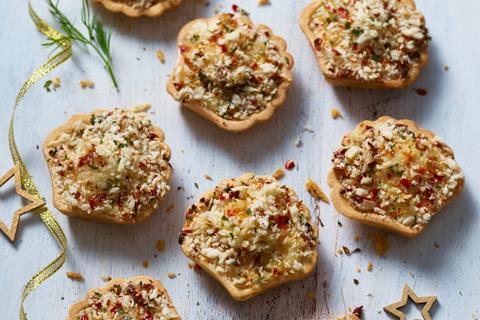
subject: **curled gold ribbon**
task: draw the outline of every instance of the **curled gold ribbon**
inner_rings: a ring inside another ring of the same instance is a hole
[[[69,58],[72,54],[72,44],[70,39],[50,26],[37,15],[29,3],[29,15],[39,31],[50,39],[60,41],[60,47],[61,51],[56,54],[40,67],[31,74],[18,93],[11,115],[9,127],[9,144],[11,155],[13,162],[19,166],[21,178],[22,186],[25,191],[38,198],[43,199],[37,188],[22,159],[17,148],[14,135],[14,123],[15,113],[19,104],[29,89],[40,79]],[[67,250],[67,242],[66,237],[61,227],[54,217],[52,212],[45,205],[36,210],[40,217],[59,244],[61,251],[60,255],[32,277],[25,286],[21,295],[20,310],[20,320],[28,320],[23,305],[25,300],[30,293],[44,281],[60,269],[66,260]]]

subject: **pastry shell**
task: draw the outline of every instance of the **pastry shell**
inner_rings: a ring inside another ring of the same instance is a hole
[[[157,17],[163,15],[166,10],[172,9],[178,6],[183,0],[160,0],[160,2],[150,7],[145,9],[139,8],[135,8],[132,6],[125,3],[120,2],[111,0],[92,0],[101,4],[108,10],[114,12],[119,12],[124,14],[130,17],[135,18],[143,16],[152,17]]]
[[[250,288],[246,289],[242,289],[237,287],[229,281],[228,277],[219,273],[215,270],[215,266],[209,264],[208,260],[202,256],[196,255],[194,253],[185,242],[180,245],[184,254],[198,265],[212,277],[220,283],[235,300],[242,301],[246,301],[271,289],[292,281],[300,280],[306,278],[314,271],[317,264],[317,259],[318,255],[317,250],[313,250],[313,254],[311,258],[310,263],[306,264],[303,271],[293,275],[284,276],[274,281],[261,284],[257,284]],[[241,181],[246,183],[254,177],[254,174],[250,173],[246,173],[234,179],[226,179],[220,182],[219,186],[225,185],[233,181]],[[207,192],[202,197],[206,199],[211,199],[214,193],[214,189]],[[309,220],[310,218],[310,211],[303,203],[302,205]],[[318,230],[313,223],[314,235],[318,237]]]
[[[404,88],[416,81],[422,69],[427,65],[429,60],[428,47],[420,53],[420,59],[415,65],[410,67],[408,74],[404,79],[376,80],[372,81],[351,79],[332,75],[328,70],[326,58],[316,49],[314,44],[316,37],[310,26],[311,17],[317,8],[322,2],[318,0],[314,0],[308,5],[304,9],[301,14],[299,24],[309,43],[316,57],[317,62],[326,80],[333,86],[342,86],[375,89],[399,89]],[[400,0],[407,3],[415,11],[416,7],[414,0]]]
[[[292,81],[292,71],[294,64],[294,59],[287,51],[287,45],[285,40],[279,36],[275,36],[270,28],[262,24],[256,26],[261,30],[266,30],[272,35],[271,38],[276,44],[279,50],[281,56],[285,58],[288,62],[287,68],[282,72],[284,80],[278,85],[278,90],[273,99],[267,105],[263,111],[250,115],[247,119],[241,120],[231,120],[225,119],[218,115],[213,111],[208,108],[203,106],[199,103],[193,102],[186,102],[182,104],[206,119],[212,122],[222,129],[233,132],[241,132],[250,128],[260,122],[265,122],[273,116],[275,110],[283,104],[287,97],[287,90]],[[216,18],[223,14],[220,14],[211,18],[196,19],[188,23],[180,30],[177,41],[178,47],[184,41],[193,25],[199,22],[207,22]],[[167,91],[173,97],[176,95],[177,91],[174,85],[174,73],[172,73],[167,84]],[[246,23],[252,26],[255,24],[246,15],[240,18]],[[183,56],[180,53],[176,65],[185,63]]]
[[[76,315],[83,309],[88,306],[88,300],[95,292],[104,293],[109,291],[116,285],[122,285],[128,282],[140,282],[138,281],[152,282],[152,285],[157,288],[159,292],[163,294],[171,306],[170,310],[178,314],[177,310],[173,307],[173,303],[168,293],[161,282],[152,278],[142,275],[144,276],[138,276],[131,278],[126,279],[120,278],[113,279],[107,283],[105,287],[99,288],[94,288],[88,291],[84,299],[74,304],[70,307],[67,320],[77,320]],[[180,316],[174,319],[176,320],[180,320]]]
[[[85,211],[78,208],[73,208],[62,204],[60,190],[56,188],[54,183],[55,173],[50,163],[51,156],[49,154],[49,145],[51,142],[56,140],[61,133],[70,131],[73,126],[77,121],[81,121],[84,123],[89,123],[91,116],[94,115],[103,113],[108,110],[98,109],[89,114],[81,114],[72,116],[68,121],[51,132],[47,137],[43,145],[43,153],[48,166],[51,179],[53,202],[54,207],[64,214],[73,217],[77,217],[89,220],[93,220],[108,223],[127,225],[137,224],[148,218],[156,209],[153,205],[146,207],[141,211],[139,213],[137,218],[133,221],[126,221],[112,217],[108,215],[99,215],[89,214]],[[165,159],[168,163],[171,157],[171,152],[169,147],[164,143],[164,133],[159,127],[153,126],[155,134],[157,135],[165,150]],[[170,165],[166,168],[165,176],[167,182],[170,178],[173,170]]]
[[[401,223],[391,218],[374,213],[366,213],[358,211],[342,196],[341,192],[343,188],[332,167],[329,173],[328,178],[328,184],[331,190],[331,199],[334,206],[337,211],[347,217],[365,224],[387,230],[409,238],[413,238],[421,234],[428,224],[419,224],[417,228],[412,228]],[[374,121],[364,121],[360,123],[354,131],[356,131],[365,126],[374,126],[389,121],[393,120],[398,124],[404,124],[413,132],[422,134],[429,138],[434,138],[435,134],[427,129],[419,128],[415,122],[405,119],[399,121],[387,116],[383,116]],[[462,191],[464,184],[464,179],[460,179],[452,195],[444,205],[452,201]],[[432,217],[437,214],[443,208],[438,208],[438,211],[432,213]],[[449,146],[443,144],[452,154],[454,153]]]

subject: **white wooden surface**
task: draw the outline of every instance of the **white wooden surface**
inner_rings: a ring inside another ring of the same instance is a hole
[[[298,16],[308,0],[296,1],[272,0],[272,6],[258,7],[256,0],[245,0],[236,2],[248,11],[256,22],[268,24],[278,34],[285,38],[296,61],[294,82],[287,102],[268,123],[239,135],[226,133],[191,112],[180,108],[167,94],[165,88],[167,77],[176,59],[175,40],[180,27],[193,18],[212,15],[218,2],[228,11],[233,1],[211,1],[207,7],[201,1],[185,0],[182,6],[158,19],[130,19],[95,8],[113,34],[112,44],[115,70],[119,78],[120,92],[114,90],[100,63],[82,47],[75,47],[74,57],[48,77],[59,76],[62,80],[61,89],[47,94],[40,84],[30,91],[20,108],[16,127],[19,147],[38,185],[50,204],[51,191],[46,165],[38,147],[49,131],[76,113],[87,113],[97,107],[129,106],[147,102],[153,105],[152,118],[165,130],[167,143],[172,147],[174,173],[171,190],[157,214],[145,223],[134,227],[121,227],[65,218],[60,212],[56,215],[67,235],[69,255],[65,267],[35,291],[25,304],[30,319],[63,319],[70,304],[83,297],[88,288],[103,285],[100,276],[127,277],[145,273],[165,283],[183,319],[330,319],[345,312],[350,307],[365,305],[366,320],[389,318],[381,310],[383,306],[399,299],[403,285],[407,283],[420,295],[438,295],[439,301],[433,311],[434,319],[472,319],[477,315],[480,290],[480,224],[478,213],[480,204],[475,194],[480,189],[479,168],[480,111],[479,107],[480,73],[478,22],[480,3],[476,0],[450,1],[418,0],[417,6],[424,12],[433,39],[430,51],[431,62],[415,86],[427,88],[429,95],[422,97],[410,89],[398,91],[382,91],[335,89],[326,84],[315,63],[314,56],[298,26]],[[438,133],[451,145],[466,174],[466,188],[460,197],[437,216],[423,235],[413,241],[390,235],[391,248],[385,257],[379,259],[368,240],[355,243],[353,239],[356,232],[364,235],[372,230],[338,215],[331,206],[320,204],[321,218],[325,226],[320,230],[319,261],[316,273],[303,281],[289,284],[244,303],[234,302],[217,283],[204,274],[190,270],[177,242],[185,208],[206,189],[215,185],[202,177],[206,172],[216,180],[239,175],[245,171],[269,173],[291,158],[298,163],[298,170],[288,173],[285,179],[313,209],[313,204],[302,186],[310,176],[327,188],[325,180],[332,152],[340,141],[341,136],[361,120],[374,118],[382,114],[410,118]],[[47,58],[48,50],[41,47],[43,40],[27,16],[27,1],[0,1],[0,69],[1,107],[0,172],[5,172],[11,165],[7,145],[7,128],[8,118],[16,93],[31,71]],[[0,236],[0,319],[17,319],[20,293],[27,280],[59,253],[55,242],[37,216],[30,214],[22,218],[16,244],[12,245],[6,238]],[[0,192],[1,218],[10,220],[11,214],[18,205],[6,188]],[[61,1],[61,5],[70,17],[79,17],[81,1]],[[362,248],[362,253],[349,256],[335,256],[336,247]],[[85,283],[74,282],[66,278],[65,271],[77,271],[85,274]],[[88,78],[96,82],[95,90],[81,90],[78,82]],[[328,116],[331,107],[340,107],[344,118],[334,121]],[[42,16],[50,19],[43,1],[37,0],[32,3]],[[157,49],[165,50],[167,62],[162,66],[154,56]],[[168,242],[163,254],[156,251],[155,242],[160,239]],[[367,261],[374,263],[374,272],[366,272]],[[305,296],[311,291],[317,292],[315,301]],[[180,275],[172,281],[167,276],[169,271]],[[165,208],[176,203],[176,209],[167,214]],[[143,259],[151,262],[148,270],[142,267]],[[303,147],[296,147],[295,142],[301,136]],[[440,249],[434,249],[433,242],[439,242]],[[353,278],[359,279],[359,286],[353,285]],[[354,270],[357,265],[363,270],[360,274]],[[449,64],[450,71],[444,71],[444,64]],[[306,126],[315,132],[302,131]]]

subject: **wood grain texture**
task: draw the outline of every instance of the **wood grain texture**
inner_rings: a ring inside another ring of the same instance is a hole
[[[277,111],[270,121],[241,134],[225,132],[172,100],[164,89],[177,57],[175,46],[178,31],[190,20],[213,15],[218,2],[228,10],[232,1],[210,1],[209,7],[196,0],[185,0],[180,6],[157,19],[132,19],[108,12],[100,6],[93,7],[113,32],[112,42],[114,65],[119,80],[120,92],[115,91],[100,62],[81,47],[74,46],[74,57],[48,77],[60,76],[63,85],[54,92],[47,93],[40,84],[31,90],[20,107],[16,127],[19,148],[37,184],[51,208],[51,190],[47,167],[38,148],[50,131],[77,113],[87,113],[96,109],[149,103],[153,106],[151,117],[165,132],[166,142],[172,149],[172,188],[157,213],[144,223],[131,227],[105,225],[57,215],[69,239],[69,254],[65,267],[35,291],[27,301],[26,310],[31,320],[65,318],[70,304],[84,296],[89,288],[103,286],[100,276],[127,277],[144,274],[157,278],[164,284],[183,319],[330,319],[347,312],[349,307],[364,305],[366,319],[385,319],[382,307],[398,300],[406,282],[418,295],[437,295],[439,301],[432,310],[434,320],[471,319],[478,311],[480,256],[478,246],[480,240],[479,199],[473,194],[480,189],[479,160],[480,112],[478,106],[480,91],[477,13],[480,9],[480,2],[473,0],[458,2],[418,0],[416,5],[424,14],[433,39],[430,49],[430,62],[413,87],[427,88],[429,95],[419,96],[410,88],[398,91],[378,91],[332,87],[326,83],[316,64],[314,55],[298,25],[298,17],[308,0],[283,1],[271,0],[272,6],[259,7],[256,0],[243,0],[235,2],[247,10],[256,23],[264,23],[287,41],[289,50],[295,59],[294,80],[285,105]],[[326,179],[332,154],[344,133],[352,130],[359,121],[375,118],[384,114],[397,118],[409,118],[438,134],[451,146],[466,175],[465,188],[461,195],[438,216],[421,236],[411,241],[390,235],[391,248],[383,258],[378,257],[366,235],[373,229],[339,216],[331,206],[321,203],[319,209],[324,228],[320,228],[319,258],[316,273],[302,281],[291,283],[244,303],[234,301],[218,283],[206,275],[190,270],[177,242],[185,210],[200,194],[214,186],[216,181],[248,171],[270,173],[292,158],[299,165],[283,179],[293,187],[314,213],[314,205],[303,186],[308,177],[314,179],[327,191]],[[49,50],[40,46],[45,40],[35,29],[27,14],[27,1],[1,1],[0,6],[3,18],[0,22],[0,83],[2,90],[0,126],[0,172],[5,172],[12,166],[8,155],[7,134],[8,114],[19,88],[30,72],[46,59]],[[0,291],[0,319],[17,319],[21,288],[31,276],[56,256],[58,249],[45,227],[33,213],[22,216],[16,244],[0,238],[0,287],[9,289]],[[9,221],[18,204],[3,189],[0,194],[0,218]],[[80,1],[61,1],[61,7],[79,22]],[[361,253],[348,256],[335,254],[336,249],[343,246],[362,249]],[[86,278],[84,282],[73,282],[65,276],[64,271],[81,271]],[[31,1],[42,17],[50,17],[42,0]],[[96,88],[81,90],[79,84],[80,79],[92,79]],[[335,106],[341,110],[344,119],[331,120],[329,110]],[[166,64],[158,63],[155,53],[159,48],[166,53]],[[166,240],[166,250],[156,252],[155,241]],[[365,271],[369,260],[375,265],[372,272]],[[180,275],[172,280],[167,277],[169,271]],[[302,148],[294,146],[299,136],[303,142]],[[142,260],[149,260],[150,268],[142,268]],[[176,203],[175,209],[166,214],[166,207]],[[356,233],[363,236],[363,241],[353,241]],[[208,181],[203,177],[206,172],[216,180]],[[353,278],[360,280],[358,286],[353,285]],[[316,299],[307,298],[313,291]]]

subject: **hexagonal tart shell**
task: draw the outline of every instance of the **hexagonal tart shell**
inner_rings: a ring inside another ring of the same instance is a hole
[[[168,293],[161,282],[147,276],[136,276],[136,277],[125,279],[119,278],[113,279],[107,283],[105,287],[100,288],[96,288],[89,290],[84,299],[74,304],[70,307],[67,320],[77,320],[77,316],[80,311],[88,306],[88,299],[92,296],[97,292],[102,294],[110,291],[114,286],[119,285],[121,286],[129,282],[145,282],[152,283],[152,285],[158,289],[159,293],[163,294],[170,306],[169,310],[178,314]],[[178,317],[173,320],[182,320]]]
[[[365,224],[387,230],[409,238],[414,238],[423,232],[427,225],[422,223],[418,228],[411,228],[393,219],[386,216],[382,216],[373,212],[367,213],[358,211],[342,196],[341,192],[344,188],[332,168],[329,173],[328,178],[328,183],[331,190],[331,195],[330,197],[336,210],[347,217]],[[419,128],[416,123],[410,120],[396,120],[387,116],[383,116],[374,121],[364,121],[359,124],[354,131],[360,130],[360,128],[367,126],[374,126],[389,121],[394,120],[398,123],[406,125],[413,132],[422,134],[430,138],[434,138],[436,135],[427,129]],[[451,201],[463,190],[464,180],[460,180],[455,189],[451,198],[444,205],[444,206]],[[444,147],[448,148],[449,151],[454,152],[448,146],[444,144]],[[441,209],[440,207],[439,209],[431,215],[436,215]]]
[[[205,257],[199,255],[195,255],[185,242],[180,241],[181,247],[184,254],[198,265],[212,277],[222,285],[235,300],[241,301],[245,301],[263,293],[271,289],[292,281],[299,280],[306,278],[315,270],[318,254],[316,248],[314,251],[309,263],[305,265],[303,271],[276,279],[278,280],[262,284],[256,284],[252,287],[244,289],[236,287],[228,278],[228,277],[217,272],[214,265],[211,265]],[[235,181],[241,181],[248,184],[255,175],[251,173],[246,173],[234,179],[226,179],[220,182],[219,186],[223,186]],[[211,199],[214,194],[214,189],[213,189],[203,194],[202,198],[206,200]],[[304,205],[302,206],[310,221],[310,210]],[[318,230],[314,224],[312,224],[313,230],[315,237],[318,237]],[[185,222],[184,229],[187,224],[187,222]]]
[[[273,116],[275,110],[285,102],[287,96],[286,92],[292,81],[292,71],[294,64],[294,59],[287,51],[287,45],[285,40],[279,36],[275,36],[270,28],[265,25],[260,24],[256,26],[260,29],[266,30],[272,35],[271,39],[276,43],[281,55],[288,61],[288,68],[282,72],[285,80],[279,85],[278,90],[273,100],[267,104],[266,108],[260,112],[250,115],[248,119],[242,120],[231,120],[225,119],[206,107],[194,102],[186,102],[182,104],[206,119],[212,122],[222,129],[233,132],[241,132],[250,128],[260,122],[265,122]],[[213,20],[222,14],[210,18],[196,19],[185,25],[180,31],[177,40],[177,46],[179,47],[187,36],[192,26],[199,22]],[[172,71],[167,86],[167,90],[173,98],[177,92],[174,84],[174,75]],[[242,15],[241,19],[247,24],[254,25],[250,18]],[[183,56],[180,53],[176,65],[185,63]]]
[[[377,80],[373,81],[359,80],[340,77],[333,75],[328,71],[327,62],[325,58],[315,47],[315,43],[316,37],[310,27],[310,23],[311,17],[321,3],[319,0],[314,0],[308,5],[304,9],[301,14],[299,23],[302,30],[308,40],[311,47],[316,57],[319,66],[326,80],[331,84],[335,86],[341,86],[376,89],[397,89],[404,88],[416,81],[421,71],[428,63],[429,58],[427,49],[420,53],[420,59],[417,66],[410,69],[406,78],[404,79]],[[416,6],[414,0],[402,0],[412,8],[415,10]]]
[[[79,115],[74,115],[64,124],[57,128],[48,135],[43,145],[43,153],[49,169],[51,180],[53,201],[53,205],[62,213],[69,216],[76,217],[108,223],[122,224],[125,225],[137,224],[148,218],[156,209],[153,205],[147,207],[137,216],[139,217],[132,222],[114,218],[108,215],[102,216],[90,214],[79,208],[75,208],[64,205],[60,199],[60,190],[56,188],[54,183],[55,173],[50,164],[50,159],[52,158],[49,154],[49,144],[53,141],[55,141],[62,132],[70,131],[74,123],[80,120],[85,123],[89,123],[92,115],[103,113],[108,110],[98,109],[89,114]],[[154,131],[157,136],[162,142],[165,140],[163,131],[158,127],[154,126]],[[165,156],[165,160],[168,162],[171,156],[171,152],[169,147],[163,143],[162,144],[166,151]],[[169,165],[165,173],[166,181],[168,181],[172,174],[172,167]]]
[[[122,2],[110,0],[92,0],[103,5],[109,11],[122,13],[127,16],[135,18],[143,16],[152,17],[157,17],[163,15],[167,10],[172,9],[178,6],[183,0],[159,0],[159,2],[150,7],[145,9],[139,8],[135,8],[131,5]]]

